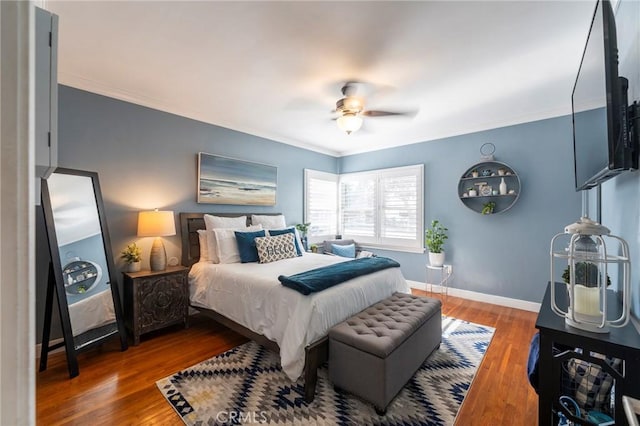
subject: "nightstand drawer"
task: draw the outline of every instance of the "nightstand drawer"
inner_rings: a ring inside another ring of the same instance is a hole
[[[178,323],[188,324],[188,280],[187,276],[188,268],[180,267],[169,267],[164,271],[144,271],[133,273],[124,273],[124,298],[125,322],[133,337],[134,345],[139,344],[140,335]]]

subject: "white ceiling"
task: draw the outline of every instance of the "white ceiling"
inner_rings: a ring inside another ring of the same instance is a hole
[[[571,111],[570,97],[595,3],[591,1],[350,2],[262,2],[48,1],[43,6],[59,15],[59,81],[63,84],[278,141],[338,156],[412,143],[567,114]],[[415,118],[382,117],[366,119],[362,130],[347,137],[330,118],[344,82],[350,80],[364,81],[366,109],[401,110],[420,108]]]

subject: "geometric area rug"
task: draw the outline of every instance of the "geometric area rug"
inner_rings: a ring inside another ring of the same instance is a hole
[[[413,377],[390,404],[384,417],[377,415],[373,406],[348,393],[335,390],[328,378],[326,365],[320,368],[315,399],[308,405],[304,400],[304,387],[302,378],[293,384],[281,370],[278,355],[253,342],[249,342],[156,382],[160,391],[187,425],[274,424],[283,425],[452,425],[495,331],[491,328],[443,316],[443,336],[440,348],[430,355]]]

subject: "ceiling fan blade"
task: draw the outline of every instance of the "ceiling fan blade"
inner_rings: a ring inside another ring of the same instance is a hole
[[[361,114],[368,117],[373,117],[396,116],[400,116],[413,117],[417,114],[418,110],[406,111],[397,111],[395,112],[387,111],[365,110]]]

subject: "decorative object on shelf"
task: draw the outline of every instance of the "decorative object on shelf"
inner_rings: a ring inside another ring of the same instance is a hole
[[[471,171],[471,177],[476,178],[480,177],[479,176],[479,173],[477,169],[476,171],[475,169]]]
[[[200,152],[198,156],[198,188],[197,203],[203,203],[245,205],[257,205],[272,206],[276,204],[277,175],[277,167],[268,165],[224,157]]]
[[[484,204],[481,213],[484,215],[492,214],[495,208],[496,203],[492,201]]]
[[[63,273],[63,278],[65,289],[67,295],[79,295],[93,293],[92,291],[101,281],[102,273],[102,269],[99,264],[88,260],[82,260],[78,257],[73,257],[71,262],[64,266]]]
[[[297,224],[295,225],[296,229],[300,232],[300,235],[305,251],[308,250],[308,246],[307,233],[310,227],[311,223],[305,223],[301,224]]]
[[[500,195],[506,195],[507,193],[507,186],[505,181],[503,176],[503,178],[501,178],[501,181],[499,185],[499,189]]]
[[[318,250],[318,246],[315,244],[311,244],[310,247],[311,252],[313,253],[317,253]]]
[[[165,248],[161,237],[168,236],[172,236],[176,234],[174,215],[173,211],[161,211],[157,210],[151,211],[143,211],[139,212],[138,223],[138,228],[137,235],[140,237],[155,237],[150,254],[150,267],[152,271],[162,271],[166,269],[167,260]]]
[[[431,266],[443,266],[445,259],[445,255],[443,248],[444,243],[448,238],[447,232],[448,228],[444,227],[438,220],[433,220],[430,227],[425,232],[425,243],[429,251],[429,261]]]
[[[516,172],[508,165],[499,161],[492,160],[490,161],[483,161],[475,164],[470,167],[462,174],[458,184],[458,195],[461,201],[465,206],[474,211],[481,214],[487,202],[491,201],[495,203],[492,213],[497,214],[508,210],[515,204],[519,197],[521,190],[521,182]],[[475,178],[474,171],[479,173]],[[504,188],[500,188],[504,182]]]
[[[123,259],[127,265],[127,272],[137,272],[141,270],[141,262],[142,250],[138,247],[135,242],[128,245],[121,253],[121,259]]]
[[[608,333],[611,327],[623,327],[628,323],[630,314],[630,262],[628,245],[622,238],[612,235],[609,229],[586,217],[582,217],[575,223],[567,226],[563,232],[552,237],[550,254],[551,258],[551,283],[557,278],[555,272],[557,263],[569,263],[562,276],[567,285],[569,300],[567,311],[561,310],[556,302],[555,286],[551,285],[551,308],[557,314],[565,318],[565,322],[572,327],[596,333]],[[622,312],[619,318],[611,319],[607,314],[607,297],[617,297],[606,289],[612,283],[608,274],[608,265],[614,265],[618,273],[616,275],[621,278],[617,289],[621,290]],[[560,247],[558,242],[568,238],[568,242]]]
[[[481,147],[480,149],[481,159],[483,161],[494,161],[495,145],[492,143],[484,143]]]

